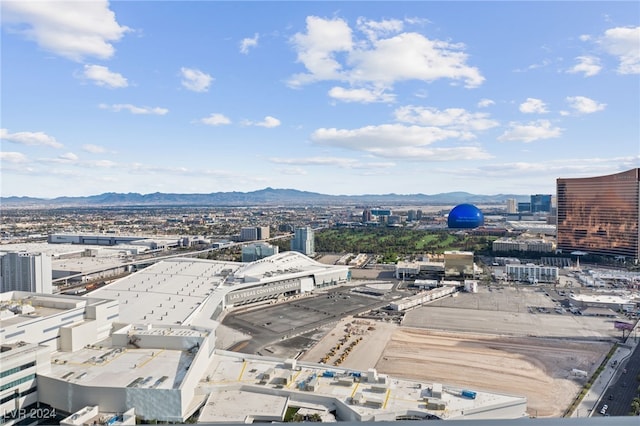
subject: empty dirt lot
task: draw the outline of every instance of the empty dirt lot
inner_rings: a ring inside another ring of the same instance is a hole
[[[599,364],[610,347],[608,343],[573,342],[560,339],[548,339],[521,337],[498,337],[469,334],[436,332],[400,326],[392,336],[376,366],[378,371],[399,377],[411,378],[503,393],[526,396],[528,400],[528,412],[530,416],[547,417],[560,417],[582,386],[584,379],[578,381],[569,373],[574,367],[592,372]]]

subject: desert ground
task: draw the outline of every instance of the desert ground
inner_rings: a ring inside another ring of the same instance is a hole
[[[502,393],[527,396],[528,402],[528,415],[539,417],[560,417],[587,379],[577,379],[571,375],[571,370],[577,368],[592,372],[596,368],[610,347],[610,343],[596,342],[579,342],[560,339],[549,339],[522,337],[509,337],[439,332],[400,326],[392,335],[375,367],[380,372],[399,377],[411,378]]]

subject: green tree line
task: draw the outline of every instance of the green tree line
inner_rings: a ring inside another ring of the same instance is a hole
[[[374,254],[390,256],[391,254],[406,255],[430,253],[441,253],[447,250],[466,250],[481,253],[490,251],[492,242],[496,237],[476,236],[451,233],[445,230],[432,231],[424,230],[416,230],[401,228],[388,228],[340,228],[323,230],[315,234],[315,247],[317,252],[328,252],[339,253],[348,252]]]

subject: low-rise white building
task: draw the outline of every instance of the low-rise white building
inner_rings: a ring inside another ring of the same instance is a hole
[[[507,264],[505,267],[505,273],[508,280],[531,283],[532,284],[540,282],[545,282],[550,283],[557,282],[559,275],[559,268],[551,266],[543,266],[531,264]]]
[[[71,353],[97,341],[108,338],[111,332],[113,321],[118,319],[118,301],[69,296],[16,292],[0,293],[0,338],[2,343],[0,355],[0,375],[2,382],[0,389],[0,408],[3,414],[13,413],[11,422],[18,421],[30,412],[20,410],[34,403],[44,401],[40,379],[51,371],[52,353]]]
[[[556,247],[555,242],[539,238],[533,239],[523,239],[502,238],[495,240],[492,244],[492,250],[495,252],[535,252],[550,253],[555,251]]]
[[[3,343],[13,343],[23,341],[47,346],[52,351],[56,350],[71,351],[109,336],[113,322],[119,319],[118,301],[92,297],[86,298],[71,296],[38,294],[26,292],[7,292],[0,294],[0,334]]]
[[[640,299],[635,299],[627,295],[604,293],[580,294],[574,294],[576,293],[570,295],[571,303],[577,307],[584,308],[588,307],[597,308],[607,308],[615,311],[619,311],[621,310],[629,312],[635,311],[640,305]]]
[[[184,422],[204,403],[205,395],[196,395],[196,387],[212,360],[215,340],[213,332],[192,327],[160,326],[138,326],[128,325],[115,331],[110,339],[70,352],[55,352],[50,371],[38,376],[39,401],[66,412],[73,413],[87,406],[99,406],[101,411],[123,413],[134,407],[137,416],[142,419],[175,422]]]

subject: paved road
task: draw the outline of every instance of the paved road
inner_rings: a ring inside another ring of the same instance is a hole
[[[640,335],[637,339],[636,331],[640,331],[640,323],[636,323],[636,330],[632,332],[623,345],[619,346],[603,371],[582,400],[577,409],[572,413],[571,417],[602,417],[601,411],[604,405],[607,405],[606,415],[616,417],[629,415],[631,402],[636,395],[640,383],[636,380],[640,372]]]
[[[638,395],[638,390],[640,383],[637,379],[640,374],[640,345],[637,345],[633,353],[626,362],[623,362],[621,366],[622,370],[618,373],[612,383],[607,389],[597,409],[598,415],[603,403],[608,405],[607,413],[611,416],[625,416],[629,413],[632,400]]]
[[[600,411],[605,404],[609,407],[606,412],[609,416],[627,416],[630,408],[630,404],[640,383],[635,380],[640,371],[640,337],[636,343],[635,330],[626,340],[624,345],[620,345],[606,365],[604,370],[596,380],[570,417],[602,417]],[[640,327],[640,322],[636,326],[637,332]],[[609,400],[609,395],[613,395],[613,399]],[[627,373],[622,373],[626,367]]]

